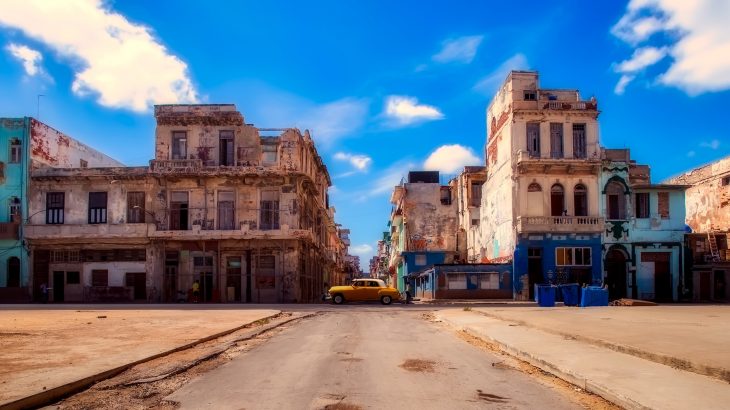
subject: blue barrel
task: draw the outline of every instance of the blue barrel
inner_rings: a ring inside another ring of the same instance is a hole
[[[555,307],[555,293],[556,287],[549,285],[538,285],[538,305],[542,307]]]
[[[581,290],[579,284],[565,284],[560,286],[560,290],[563,298],[564,306],[575,306],[579,305],[581,298]]]
[[[608,290],[601,287],[590,286],[588,287],[582,288],[582,292],[580,304],[581,307],[596,306],[608,306]]]

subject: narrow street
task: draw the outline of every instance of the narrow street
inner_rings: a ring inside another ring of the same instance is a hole
[[[301,321],[245,354],[192,380],[165,399],[166,403],[178,405],[182,408],[249,409],[362,409],[533,408],[582,408],[571,395],[572,389],[560,389],[502,363],[506,359],[474,346],[461,339],[454,330],[428,320],[428,313],[395,307],[387,309],[370,309],[363,306],[346,306]]]

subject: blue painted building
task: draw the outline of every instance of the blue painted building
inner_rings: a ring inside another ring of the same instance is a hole
[[[414,282],[415,296],[424,299],[512,299],[512,264],[436,264],[427,268],[409,275]]]

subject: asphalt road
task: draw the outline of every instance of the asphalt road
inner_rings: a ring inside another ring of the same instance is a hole
[[[259,347],[192,381],[165,399],[179,403],[183,409],[213,408],[218,409],[396,409],[551,408],[581,408],[566,396],[518,371],[497,365],[503,359],[469,344],[443,325],[424,320],[422,311],[393,306],[388,308],[358,309],[347,308],[330,310],[291,326]]]

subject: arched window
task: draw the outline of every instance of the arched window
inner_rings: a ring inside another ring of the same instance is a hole
[[[560,216],[564,214],[565,207],[564,196],[564,190],[561,184],[556,184],[551,187],[551,216]]]
[[[588,216],[587,193],[586,187],[582,184],[577,184],[574,188],[574,210],[575,216]]]
[[[537,183],[533,182],[528,187],[528,192],[541,192],[542,190],[541,186]]]
[[[623,185],[616,181],[611,181],[606,186],[605,192],[606,198],[606,215],[609,220],[622,220],[626,219],[626,207],[625,190]]]
[[[7,287],[20,287],[20,261],[18,257],[10,257],[7,261]]]

